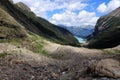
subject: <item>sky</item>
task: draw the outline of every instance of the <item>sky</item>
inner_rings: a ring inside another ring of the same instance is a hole
[[[118,7],[120,7],[120,0],[12,0],[15,2],[13,3],[22,2],[26,4],[26,5],[30,7],[31,10],[35,13],[36,13],[36,15],[46,19],[52,23],[56,24],[60,24],[68,26],[75,26],[79,27],[85,25],[90,25],[95,26],[96,23],[100,16],[102,16],[110,12]]]

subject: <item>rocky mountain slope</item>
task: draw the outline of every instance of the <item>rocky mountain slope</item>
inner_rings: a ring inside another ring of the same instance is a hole
[[[84,25],[80,27],[81,26],[77,27],[79,26],[69,26],[59,25],[59,26],[68,30],[75,36],[85,38],[89,35],[93,33],[93,28],[92,30],[91,25]]]
[[[73,36],[70,32],[65,29],[59,27],[53,24],[52,24],[44,19],[36,16],[33,12],[31,12],[29,8],[23,3],[18,3],[15,5],[14,5],[7,0],[0,0],[0,8],[10,15],[12,17],[20,24],[28,31],[30,31],[34,33],[44,37],[48,39],[59,43],[64,44],[74,45],[78,43],[78,42]]]
[[[96,23],[95,29],[92,35],[93,38],[89,41],[88,40],[89,44],[88,47],[95,48],[107,48],[116,46],[120,44],[120,35],[119,37],[120,33],[120,7],[110,13],[106,15],[101,17],[97,22],[97,25]]]

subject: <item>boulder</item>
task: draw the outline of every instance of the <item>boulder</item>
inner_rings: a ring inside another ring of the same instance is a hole
[[[107,77],[116,78],[120,78],[120,62],[112,59],[102,59],[104,60],[96,61],[94,60],[93,62],[92,60],[88,68],[90,71],[91,72],[99,76],[104,77],[102,76]]]

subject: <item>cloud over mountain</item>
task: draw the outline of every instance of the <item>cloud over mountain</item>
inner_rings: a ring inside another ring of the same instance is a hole
[[[89,12],[85,10],[83,10],[78,13],[80,14],[73,13],[75,12],[67,11],[61,14],[54,14],[52,17],[51,23],[52,22],[56,24],[63,24],[69,26],[72,24],[73,25],[78,25],[76,26],[85,25],[95,25],[95,24],[98,19],[98,18],[95,13],[96,12]]]
[[[39,16],[45,18],[51,22],[56,24],[60,24],[73,26],[88,25],[92,25],[94,26],[99,17],[100,16],[104,14],[105,13],[107,13],[120,6],[120,0],[115,0],[99,1],[95,1],[97,2],[90,0],[14,0],[15,4],[17,2],[23,2],[29,6],[33,12],[34,12]]]
[[[103,2],[103,3],[99,5],[97,9],[98,11],[99,12],[104,13],[108,13],[117,8],[118,7],[120,7],[120,0],[110,0],[110,2],[108,3]]]

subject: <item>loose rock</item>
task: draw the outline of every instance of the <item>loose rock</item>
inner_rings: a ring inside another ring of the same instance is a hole
[[[90,65],[89,66],[90,71],[94,73],[99,76],[102,76],[116,78],[120,78],[120,63],[118,61],[111,59],[102,59],[104,60],[96,61],[92,61]]]

